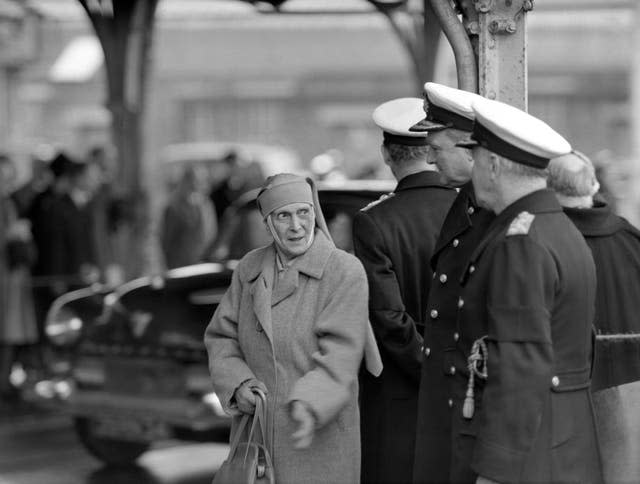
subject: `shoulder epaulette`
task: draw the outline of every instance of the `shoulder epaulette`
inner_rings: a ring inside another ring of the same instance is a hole
[[[518,214],[516,218],[514,218],[509,227],[507,231],[506,236],[519,235],[524,235],[528,234],[532,223],[536,216],[526,211],[523,211]]]
[[[372,202],[371,202],[360,210],[361,211],[366,211],[386,200],[391,198],[395,196],[395,192],[389,192],[391,193],[381,195],[379,199]]]

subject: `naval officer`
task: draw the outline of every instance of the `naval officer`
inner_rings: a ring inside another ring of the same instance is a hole
[[[468,139],[472,130],[475,117],[471,104],[479,95],[429,82],[424,85],[424,110],[427,116],[412,129],[429,132],[427,139],[432,156],[428,159],[434,162],[449,184],[459,188],[459,192],[446,217],[436,244],[431,263],[435,275],[428,295],[420,389],[419,393],[413,482],[420,483],[439,483],[449,480],[451,456],[458,451],[453,445],[451,420],[452,388],[456,380],[452,357],[460,335],[457,323],[458,303],[461,291],[460,278],[466,262],[489,224],[494,219],[494,213],[477,205],[470,180],[473,160],[469,149],[455,146],[459,142]]]
[[[564,213],[552,190],[547,188],[547,166],[550,159],[571,152],[571,145],[547,124],[518,109],[496,101],[476,100],[473,104],[476,119],[473,132],[474,165],[472,176],[477,202],[497,215],[471,256],[462,277],[463,289],[458,317],[460,336],[455,352],[454,362],[460,385],[453,394],[454,437],[461,452],[452,463],[451,482],[498,482],[507,483],[574,482],[579,483],[602,482],[602,475],[592,405],[589,390],[593,348],[592,330],[596,290],[596,271],[589,248],[578,230]]]
[[[381,352],[384,368],[378,379],[367,373],[361,376],[362,483],[409,483],[412,477],[417,402],[422,346],[422,335],[427,307],[427,296],[432,280],[432,271],[429,264],[443,220],[456,195],[437,171],[433,163],[428,163],[427,132],[409,131],[424,115],[421,98],[400,98],[381,104],[373,113],[373,120],[382,131],[381,155],[399,183],[391,194],[361,210],[354,218],[353,231],[355,255],[363,262],[369,285],[369,317]]]

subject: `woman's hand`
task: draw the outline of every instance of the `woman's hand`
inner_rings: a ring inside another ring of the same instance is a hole
[[[234,394],[235,400],[239,411],[246,414],[252,415],[255,411],[256,396],[253,389],[257,389],[261,391],[265,394],[267,394],[267,389],[264,383],[256,379],[251,379],[242,383],[236,390]]]
[[[294,447],[297,449],[304,449],[309,447],[313,439],[315,428],[315,418],[307,405],[300,401],[293,401],[291,405],[291,417],[298,425],[298,429],[292,434],[292,438],[294,441]]]

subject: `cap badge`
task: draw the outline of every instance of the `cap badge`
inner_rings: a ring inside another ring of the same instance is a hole
[[[508,229],[506,236],[521,235],[526,235],[529,231],[532,223],[535,217],[536,216],[526,211],[524,211],[519,213],[517,217],[512,221]]]

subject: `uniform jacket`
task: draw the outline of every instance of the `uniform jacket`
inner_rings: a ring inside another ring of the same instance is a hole
[[[423,322],[426,309],[426,299],[432,279],[432,272],[429,264],[443,220],[456,195],[455,190],[445,186],[440,175],[432,171],[425,171],[402,178],[393,193],[385,199],[367,207],[356,215],[353,222],[354,250],[366,269],[370,289],[369,315],[383,361],[384,369],[379,379],[363,373],[361,393],[361,417],[363,456],[362,482],[394,482],[405,483],[411,481],[414,450],[416,410],[420,369]]]
[[[480,208],[475,201],[471,183],[462,187],[447,215],[441,230],[431,262],[434,274],[428,297],[424,335],[424,346],[418,408],[414,473],[414,483],[441,483],[448,482],[452,455],[458,451],[452,447],[451,412],[453,377],[451,373],[453,351],[460,336],[457,325],[458,303],[461,291],[460,278],[468,260],[494,216],[492,212]]]
[[[464,450],[452,463],[452,482],[472,482],[476,474],[501,482],[547,482],[578,483],[601,482],[602,476],[589,388],[593,346],[592,324],[595,310],[596,273],[590,251],[581,235],[563,212],[552,191],[546,189],[534,192],[518,200],[498,215],[473,253],[462,277],[463,290],[458,319],[460,338],[456,345],[453,361],[458,388],[454,390],[452,411],[455,445]],[[472,418],[463,418],[461,410],[468,377],[467,360],[473,341],[486,335],[488,379],[475,378],[475,412]]]
[[[640,248],[640,232],[625,219],[614,214],[605,201],[596,201],[594,207],[582,209],[564,207],[564,211],[583,235],[593,254],[597,275],[596,315],[594,323],[598,334],[624,334],[633,333],[640,334]],[[610,342],[606,341],[598,341],[592,385],[593,391],[624,384],[640,379],[640,340],[633,340]]]
[[[214,387],[226,411],[237,418],[238,412],[234,405],[233,395],[238,386],[247,379],[257,378],[267,385],[268,431],[275,471],[275,479],[279,484],[318,483],[355,483],[360,477],[359,413],[357,403],[358,386],[357,375],[362,358],[367,324],[367,285],[364,270],[356,258],[334,247],[320,230],[316,230],[316,237],[310,249],[296,260],[273,290],[275,250],[273,245],[254,250],[242,258],[233,275],[231,285],[222,300],[205,332],[205,342],[209,355],[210,369]],[[304,450],[294,450],[290,436],[296,428],[289,415],[289,405],[294,400],[301,400],[313,410],[318,426],[311,446]]]

